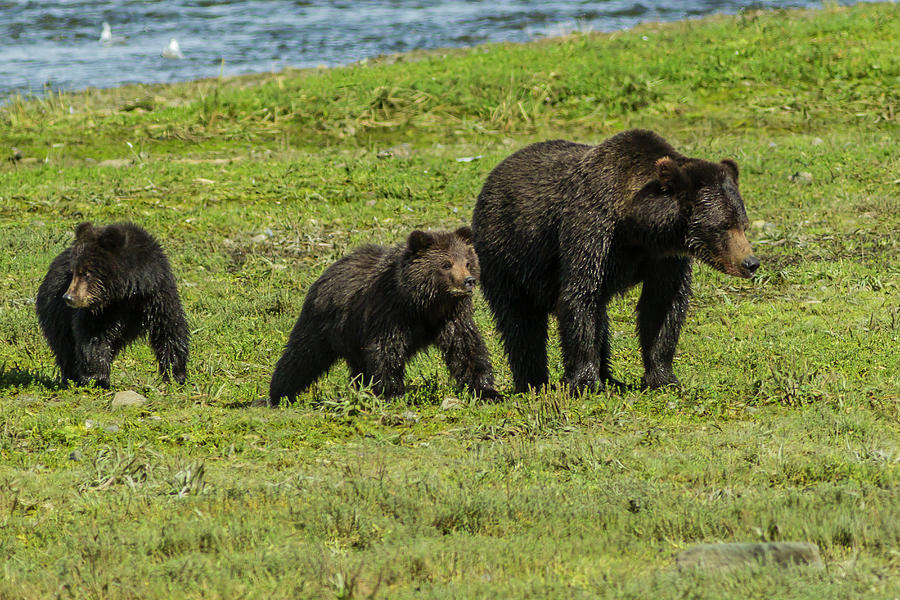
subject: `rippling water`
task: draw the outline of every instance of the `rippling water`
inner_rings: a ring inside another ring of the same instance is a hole
[[[748,0],[578,1],[498,0],[460,2],[433,0],[354,1],[254,0],[247,1],[175,0],[99,2],[75,0],[0,1],[0,35],[5,43],[0,50],[0,100],[12,92],[38,92],[48,89],[76,90],[88,87],[108,87],[128,83],[170,82],[211,76],[275,70],[288,66],[302,67],[344,64],[372,56],[421,48],[470,45],[490,41],[520,41],[577,30],[606,31],[628,27],[643,21],[668,21],[719,12],[736,12],[744,8],[785,7],[817,7],[821,2]],[[185,58],[175,61],[159,55],[173,36],[177,39]],[[104,20],[111,26],[116,43],[105,45],[98,42]]]

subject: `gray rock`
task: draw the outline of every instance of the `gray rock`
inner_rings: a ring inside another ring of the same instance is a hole
[[[406,423],[415,423],[419,422],[420,418],[418,414],[412,411],[404,411],[401,416]]]
[[[130,159],[107,159],[99,162],[96,166],[103,167],[108,167],[119,168],[129,166],[134,162]]]
[[[800,184],[810,184],[813,180],[813,175],[808,172],[796,172],[790,176],[789,179],[792,182]]]
[[[116,433],[120,431],[120,427],[116,424],[112,424],[105,427],[104,428],[105,431],[109,433]]]
[[[147,398],[137,392],[130,390],[122,391],[116,393],[111,403],[111,407],[115,408],[119,407],[141,405],[147,402]]]
[[[676,557],[676,566],[680,569],[698,568],[709,569],[728,569],[760,563],[776,564],[780,566],[809,565],[819,569],[824,568],[817,544],[802,542],[773,542],[771,543],[729,543],[700,545],[681,552]]]
[[[401,143],[401,144],[382,150],[377,153],[377,158],[382,159],[394,158],[399,159],[408,159],[412,153],[412,147],[410,143]]]
[[[459,409],[463,407],[464,403],[460,399],[453,397],[447,396],[443,401],[441,407],[442,410],[446,410]]]

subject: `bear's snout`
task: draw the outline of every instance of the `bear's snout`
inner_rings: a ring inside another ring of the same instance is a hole
[[[77,276],[72,279],[68,288],[62,297],[66,304],[72,308],[84,308],[89,306],[94,299],[92,292],[87,282],[82,278]]]
[[[759,259],[754,256],[750,256],[742,261],[741,266],[744,271],[748,273],[751,278],[753,276],[760,265]]]
[[[726,246],[724,249],[724,254],[720,259],[723,263],[723,270],[727,273],[736,276],[746,278],[751,278],[760,265],[760,261],[755,256],[743,230],[738,228],[728,230],[726,237]]]
[[[474,290],[477,284],[476,278],[472,276],[465,277],[464,284],[465,288],[470,291]]]

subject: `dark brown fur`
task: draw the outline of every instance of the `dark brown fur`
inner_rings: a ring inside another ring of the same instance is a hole
[[[439,346],[451,374],[459,383],[484,396],[494,396],[492,369],[488,353],[473,319],[472,293],[479,276],[478,260],[471,245],[471,229],[464,227],[452,232],[412,232],[404,245],[388,248],[371,245],[362,247],[331,265],[310,288],[283,354],[275,369],[270,386],[270,404],[274,406],[284,397],[292,401],[340,358],[347,360],[353,382],[372,385],[375,392],[390,397],[404,394],[404,366],[414,354],[432,344]]]
[[[158,360],[160,374],[167,380],[170,370],[177,383],[185,382],[188,356],[189,330],[167,258],[154,238],[142,228],[130,223],[118,223],[101,228],[84,222],[77,227],[75,243],[54,259],[38,291],[36,309],[42,331],[55,355],[64,383],[70,379],[82,385],[92,381],[108,389],[111,364],[118,352],[134,340],[146,334]]]
[[[477,201],[473,219],[474,244],[482,265],[484,294],[493,311],[509,357],[517,392],[548,383],[546,347],[548,314],[557,313],[567,383],[578,389],[602,387],[604,381],[611,381],[607,304],[612,297],[641,282],[643,286],[638,306],[638,328],[645,371],[643,384],[652,388],[677,383],[671,364],[690,296],[692,256],[728,274],[749,278],[759,265],[744,234],[748,221],[738,187],[738,168],[734,161],[711,162],[681,155],[653,131],[634,130],[618,134],[595,146],[559,140],[530,145],[505,159],[489,175]]]

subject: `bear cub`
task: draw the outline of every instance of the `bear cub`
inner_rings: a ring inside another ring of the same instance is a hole
[[[672,370],[672,361],[690,298],[693,257],[732,276],[751,277],[760,264],[745,236],[748,220],[738,186],[738,165],[731,159],[714,162],[682,155],[656,133],[632,129],[593,146],[559,140],[533,144],[507,157],[490,173],[479,195],[473,215],[474,245],[480,259],[484,279],[483,292],[493,312],[507,352],[517,393],[548,384],[546,343],[549,313],[557,315],[564,363],[564,382],[578,390],[603,388],[605,382],[617,383],[611,376],[607,305],[611,298],[641,282],[642,290],[637,306],[637,326],[644,366],[643,385],[652,388],[679,383]]]
[[[412,231],[405,244],[392,247],[369,245],[360,248],[331,265],[310,288],[283,354],[277,364],[270,385],[269,406],[277,406],[283,397],[292,401],[341,358],[347,362],[354,385],[370,385],[376,393],[390,397],[403,395],[405,366],[413,355],[434,343],[438,346],[451,374],[457,381],[483,397],[495,397],[492,369],[488,352],[473,318],[472,295],[479,276],[478,260],[471,243],[471,228],[463,226],[455,231]]]
[[[189,329],[168,260],[156,240],[144,229],[131,223],[118,223],[99,228],[86,221],[77,226],[75,242],[53,260],[37,294],[36,310],[41,329],[55,355],[64,384],[70,380],[84,386],[92,380],[101,387],[109,389],[111,362],[126,345],[145,334],[155,353],[163,379],[168,381],[169,371],[178,383],[185,382],[188,357]]]

